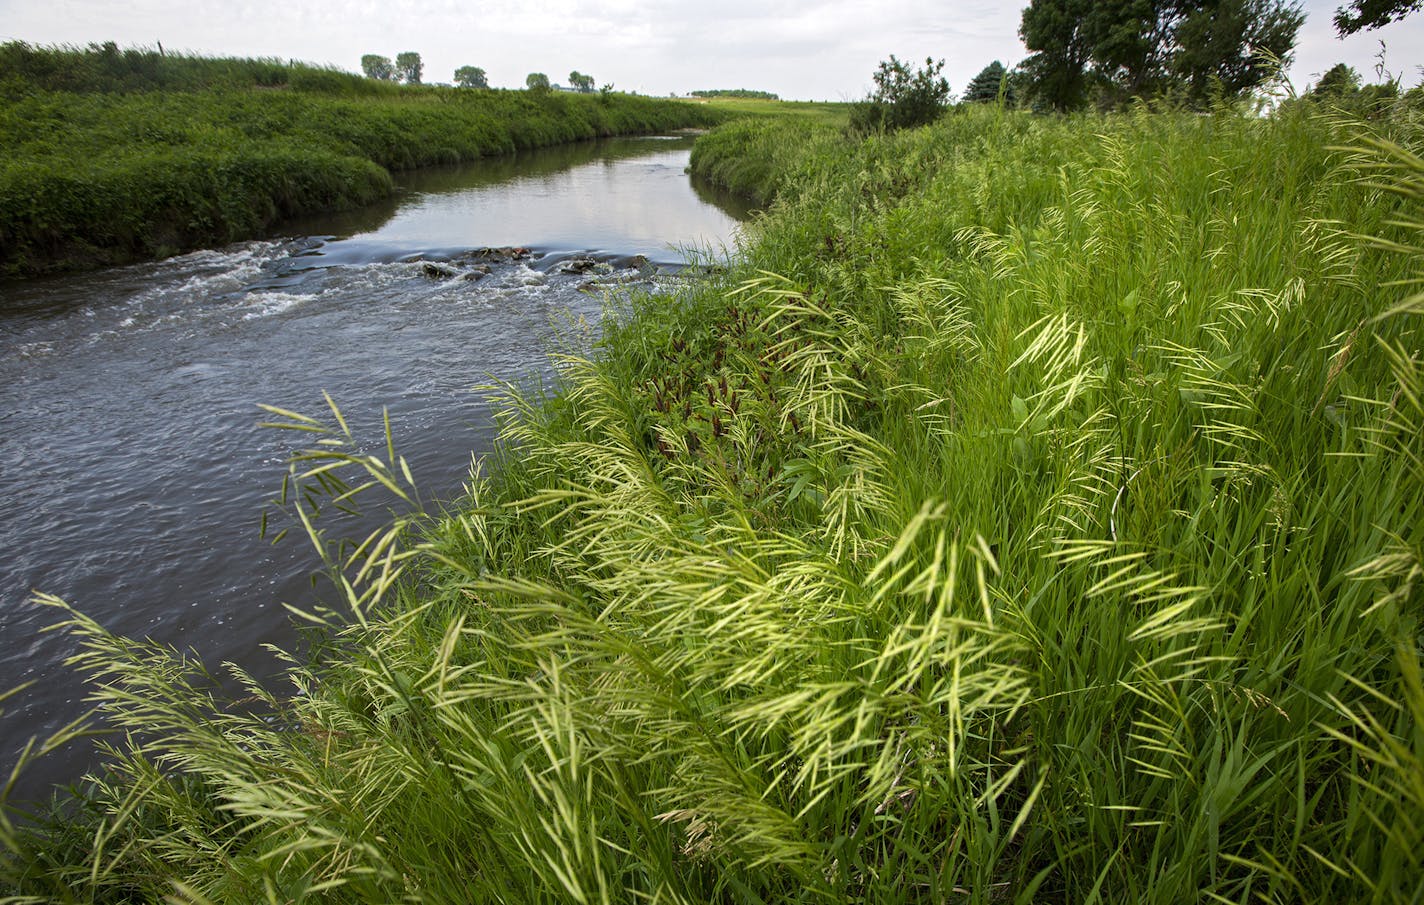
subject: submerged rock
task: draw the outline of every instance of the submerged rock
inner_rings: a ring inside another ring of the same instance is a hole
[[[568,274],[582,274],[594,271],[599,267],[599,262],[590,257],[577,257],[560,262],[555,269],[557,273]]]
[[[422,263],[422,274],[428,278],[435,279],[450,279],[459,276],[460,272],[452,266],[446,264],[435,262],[426,261]]]
[[[460,255],[458,260],[475,261],[520,261],[530,259],[534,253],[526,247],[485,247],[471,250]]]

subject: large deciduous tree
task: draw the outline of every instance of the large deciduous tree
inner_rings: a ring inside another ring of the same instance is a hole
[[[538,92],[548,92],[551,86],[547,74],[535,72],[528,75],[526,79],[526,88],[531,91]]]
[[[391,81],[395,79],[396,75],[394,67],[390,59],[384,56],[373,54],[362,55],[361,64],[363,72],[368,78],[385,81]]]
[[[1304,17],[1297,5],[1289,0],[1032,0],[1022,19],[1020,34],[1034,55],[1027,61],[1035,92],[1041,104],[1065,110],[1082,103],[1090,86],[1097,88],[1103,101],[1112,105],[1133,97],[1150,97],[1178,89],[1195,104],[1202,105],[1217,91],[1233,97],[1260,85],[1274,69],[1273,60],[1287,60]]]
[[[395,67],[398,77],[407,84],[414,85],[421,84],[423,65],[420,54],[413,51],[407,51],[398,54],[395,59]]]
[[[1340,36],[1344,37],[1362,30],[1375,29],[1399,20],[1424,7],[1424,0],[1353,0],[1348,5],[1338,8],[1333,20]]]
[[[486,72],[481,68],[469,65],[458,68],[454,73],[454,78],[457,85],[465,88],[488,89],[489,85]]]
[[[1265,82],[1279,63],[1288,60],[1304,17],[1298,6],[1274,0],[1217,0],[1183,5],[1196,7],[1185,14],[1175,28],[1177,48],[1170,61],[1170,72],[1185,86],[1192,101],[1200,104],[1218,90],[1226,97],[1237,96]]]
[[[587,93],[595,90],[595,79],[590,75],[584,74],[575,70],[570,72],[569,77],[570,86],[581,92]]]
[[[1035,100],[1038,104],[1060,110],[1071,109],[1081,105],[1085,97],[1086,87],[1085,69],[1090,59],[1090,50],[1084,28],[1086,19],[1093,6],[1092,0],[1033,0],[1023,13],[1020,28],[1020,35],[1028,49],[1033,52],[1022,64],[1029,74]]]

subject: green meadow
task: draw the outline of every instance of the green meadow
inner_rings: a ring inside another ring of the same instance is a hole
[[[847,102],[797,101],[731,97],[714,97],[710,98],[689,98],[687,102],[704,105],[714,110],[742,117],[770,117],[782,119],[799,119],[831,125],[842,126],[848,122],[851,104]]]
[[[717,115],[689,105],[618,94],[599,96],[393,85],[327,69],[269,60],[209,59],[118,49],[59,50],[0,44],[0,273],[13,276],[147,259],[256,236],[292,216],[354,207],[385,197],[393,190],[391,172],[604,136],[662,131],[712,123]]]
[[[1368,121],[1321,105],[1289,104],[1269,117],[1238,110],[1045,117],[987,106],[956,109],[927,127],[858,139],[812,117],[739,119],[700,139],[692,169],[765,203],[736,259],[671,294],[614,296],[594,354],[561,351],[555,392],[495,386],[502,451],[474,468],[462,500],[423,506],[394,438],[353,437],[339,411],[270,414],[304,444],[283,487],[285,522],[326,556],[338,605],[306,613],[318,641],[278,690],[249,681],[250,700],[229,707],[192,657],[109,633],[53,598],[110,726],[111,765],[48,813],[4,812],[0,880],[15,901],[881,903],[1417,902],[1424,894],[1424,696],[1419,635],[1424,592],[1424,375],[1421,285],[1424,124],[1410,105]],[[355,504],[393,513],[385,528],[347,544],[323,531],[325,512]],[[393,134],[448,103],[439,93],[344,109],[380,110]],[[340,140],[380,147],[367,122]]]

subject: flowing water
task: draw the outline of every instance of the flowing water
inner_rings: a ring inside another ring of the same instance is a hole
[[[286,224],[282,235],[150,264],[0,286],[0,689],[35,683],[0,706],[0,766],[29,738],[48,733],[84,712],[84,685],[61,664],[76,648],[64,634],[40,631],[61,614],[28,601],[33,589],[56,594],[118,633],[191,649],[210,667],[227,660],[266,676],[275,669],[261,645],[298,643],[282,603],[309,604],[317,562],[307,542],[294,536],[275,546],[258,536],[260,514],[279,487],[294,435],[261,428],[258,402],[321,415],[325,390],[339,403],[359,435],[379,444],[381,410],[388,407],[396,440],[426,496],[456,496],[474,455],[490,450],[494,432],[477,386],[493,378],[531,382],[548,376],[547,352],[556,334],[595,332],[607,287],[632,284],[658,290],[683,263],[729,250],[744,208],[691,182],[684,172],[691,139],[677,137],[589,143],[408,176],[394,201],[353,213]],[[26,793],[77,777],[94,755],[81,743],[43,761],[26,776]],[[480,252],[497,247],[523,247],[528,252]]]

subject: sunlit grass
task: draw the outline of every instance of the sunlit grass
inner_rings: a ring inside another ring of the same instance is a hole
[[[752,98],[714,97],[710,98],[689,98],[688,102],[706,106],[712,109],[739,116],[786,118],[815,122],[842,128],[848,123],[851,104],[847,102],[768,100]]]
[[[1424,592],[1424,375],[1417,301],[1421,132],[1408,115],[1369,127],[1307,115],[1045,119],[984,109],[890,137],[803,143],[774,166],[777,202],[756,225],[743,262],[676,297],[628,298],[611,313],[596,357],[561,357],[562,390],[550,400],[498,388],[505,452],[473,473],[465,499],[446,512],[420,509],[393,443],[367,449],[339,418],[272,413],[313,450],[293,462],[286,508],[338,570],[339,608],[307,615],[332,627],[320,663],[292,668],[299,694],[252,689],[268,718],[232,715],[175,653],[114,638],[80,615],[66,614],[109,720],[133,734],[70,816],[30,831],[4,826],[14,891],[71,900],[286,901],[1186,902],[1415,901],[1424,893],[1424,738],[1418,619]],[[401,515],[360,544],[321,536],[320,509],[377,492]]]

